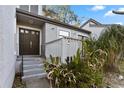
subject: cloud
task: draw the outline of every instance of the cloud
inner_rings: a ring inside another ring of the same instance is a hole
[[[119,11],[124,11],[124,8],[118,8],[120,9],[116,9]]]
[[[121,22],[117,22],[114,24],[118,24],[123,25],[123,23]]]
[[[106,7],[101,5],[97,5],[91,8],[92,11],[104,10],[105,8]]]
[[[116,14],[112,13],[112,10],[110,10],[108,11],[103,15],[106,16],[114,16]]]

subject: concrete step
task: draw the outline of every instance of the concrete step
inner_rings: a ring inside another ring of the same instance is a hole
[[[46,77],[47,75],[47,73],[42,73],[38,74],[28,75],[23,76],[22,79],[23,81],[31,79],[42,78]]]
[[[40,73],[44,73],[45,72],[44,69],[40,68],[33,68],[35,69],[31,69],[25,70],[23,72],[25,77],[25,75],[31,75]]]
[[[44,62],[40,61],[25,61],[24,60],[23,65],[31,65],[38,64],[42,64]]]
[[[41,61],[45,59],[41,58],[38,58],[32,57],[34,58],[23,58],[23,61]],[[17,61],[22,61],[22,58],[17,58]]]
[[[42,64],[30,64],[28,65],[23,65],[23,69],[26,70],[31,69],[38,68],[42,69],[40,68],[44,68],[44,65]]]

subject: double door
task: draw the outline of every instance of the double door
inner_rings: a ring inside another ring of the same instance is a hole
[[[28,29],[20,28],[19,31],[19,54],[22,55],[39,55],[39,43],[40,39],[39,41],[40,36],[40,32],[38,31]]]

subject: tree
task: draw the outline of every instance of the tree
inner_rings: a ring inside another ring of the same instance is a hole
[[[69,8],[71,7],[66,5],[63,5],[59,6],[46,6],[45,9],[45,16],[53,18],[53,19],[58,20],[65,23],[71,24],[76,26],[80,26],[80,18],[73,12],[75,11],[73,11]]]

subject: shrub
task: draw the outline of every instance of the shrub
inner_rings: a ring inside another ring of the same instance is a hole
[[[71,62],[67,62],[67,64],[63,64],[59,61],[61,60],[56,60],[56,58],[51,57],[51,61],[49,62],[45,62],[45,66],[46,70],[48,73],[48,79],[52,80],[51,81],[52,87],[101,87],[103,82],[103,65],[105,60],[106,54],[105,52],[99,49],[95,50],[93,50],[89,49],[89,41],[85,41],[84,43],[83,41],[83,50],[82,52],[79,48],[78,50],[76,54],[77,55],[74,55],[70,61]]]
[[[107,55],[108,53],[107,59],[104,66],[104,71],[107,72],[119,72],[118,64],[121,59],[123,58],[124,48],[124,27],[120,26],[117,26],[113,25],[113,26],[109,28],[105,31],[106,32],[102,34],[96,42],[96,44],[97,48],[102,49],[104,51],[106,51]]]
[[[82,49],[78,49],[77,53],[72,58],[70,61],[66,60],[67,64],[63,64],[59,59],[58,57],[56,58],[52,58],[54,57],[50,56],[51,60],[45,62],[45,68],[48,73],[48,78],[51,82],[52,87],[102,87],[103,81],[103,76],[104,72],[119,72],[118,65],[119,62],[122,58],[123,60],[124,48],[124,28],[120,26],[112,26],[112,27],[107,29],[107,31],[100,36],[98,40],[94,40],[91,38],[86,40],[82,42]]]

